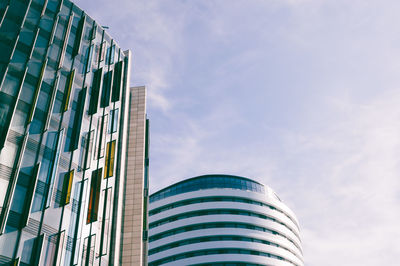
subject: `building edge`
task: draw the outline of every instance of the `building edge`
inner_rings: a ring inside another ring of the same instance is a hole
[[[120,121],[122,129],[120,132],[120,141],[118,144],[121,149],[121,157],[117,164],[117,171],[120,172],[118,176],[120,178],[117,183],[118,187],[115,190],[119,192],[114,194],[114,199],[117,203],[114,207],[113,214],[115,219],[112,225],[111,238],[111,243],[110,262],[113,262],[114,265],[121,265],[120,257],[121,236],[123,208],[123,197],[118,195],[124,195],[125,176],[126,164],[127,156],[126,158],[127,142],[128,128],[129,108],[129,101],[128,101],[130,93],[129,86],[130,75],[131,69],[130,62],[131,64],[131,56],[132,54],[130,50],[127,50],[123,52],[126,57],[124,70],[124,74],[127,78],[124,80],[122,96],[122,105],[124,109],[121,113]]]
[[[147,207],[148,175],[148,157],[146,160],[146,154],[148,155],[147,139],[148,131],[148,121],[146,115],[146,88],[142,86],[130,88],[126,99],[129,101],[128,107],[127,120],[126,156],[124,173],[124,181],[122,210],[120,246],[118,265],[146,265],[147,258],[147,245],[145,239],[148,237],[145,231],[147,227],[143,224],[147,219],[147,214],[145,210]],[[135,242],[135,240],[140,240],[140,242]]]

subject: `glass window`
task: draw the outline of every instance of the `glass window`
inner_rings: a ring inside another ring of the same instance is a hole
[[[114,166],[115,148],[116,140],[107,143],[106,153],[105,164],[104,178],[112,177],[113,176]]]
[[[107,42],[103,41],[100,46],[100,51],[98,55],[98,60],[96,61],[100,62],[104,60],[105,53],[106,49],[106,43]]]
[[[82,259],[82,264],[87,265],[93,265],[95,257],[94,256],[95,250],[96,234],[95,236],[94,234],[90,236],[85,238],[84,241]]]
[[[221,188],[231,188],[235,189],[248,190],[264,193],[264,187],[261,185],[253,181],[238,177],[232,176],[233,177],[219,176],[203,176],[171,186],[171,188],[167,188],[154,194],[150,198],[150,203],[160,199],[174,195],[187,192],[194,191],[202,189]]]
[[[47,5],[47,9],[55,13],[57,9],[59,3],[58,2],[53,0],[54,1],[49,1]]]
[[[15,101],[13,98],[2,92],[0,92],[0,147],[3,147],[8,129],[12,112],[12,107],[11,103]]]
[[[100,86],[101,82],[102,74],[102,67],[94,72],[93,79],[92,87],[91,92],[90,104],[89,109],[89,114],[91,115],[97,113],[98,102]]]
[[[72,187],[72,183],[74,175],[74,170],[72,170],[64,174],[63,184],[62,193],[62,198],[61,203],[62,205],[66,205],[70,203]]]
[[[39,53],[40,55],[44,55],[48,45],[48,40],[42,33],[44,32],[39,32],[39,34],[35,43],[35,51]]]
[[[104,149],[106,138],[106,132],[108,121],[108,116],[107,114],[105,115],[100,117],[98,121],[97,128],[97,144],[95,147],[95,152],[94,157],[95,159],[102,158],[104,155]]]
[[[81,169],[86,169],[90,168],[91,162],[92,152],[93,148],[93,144],[95,132],[96,131],[92,130],[91,131],[85,134],[86,135],[82,137],[83,139],[83,141],[81,143],[81,147],[80,164],[79,164]]]
[[[46,58],[41,67],[40,72],[38,79],[38,85],[36,89],[35,92],[33,99],[33,101],[30,112],[29,111],[28,123],[32,121],[34,112],[34,108],[36,107],[36,102],[38,99],[40,86],[39,85],[41,85],[44,74],[47,64],[47,60]],[[28,71],[29,73],[29,70]]]
[[[122,81],[123,67],[123,61],[119,61],[115,66],[114,71],[113,83],[112,94],[112,102],[115,102],[119,100],[120,98],[120,93]]]
[[[7,228],[14,228],[19,229],[26,224],[27,216],[28,218],[30,203],[27,207],[26,201],[27,197],[25,196],[32,193],[29,188],[30,188],[32,184],[30,184],[32,179],[35,180],[36,176],[33,176],[32,172],[34,171],[34,167],[22,167],[19,173],[17,185],[16,185],[12,201],[10,210],[10,214],[7,220]]]
[[[101,99],[100,107],[104,108],[105,107],[109,106],[110,98],[111,87],[112,77],[113,72],[112,71],[108,71],[105,75],[104,73],[103,85]]]
[[[80,91],[78,97],[77,105],[77,109],[75,113],[73,123],[73,127],[68,130],[72,130],[72,133],[70,145],[70,151],[72,151],[78,148],[78,144],[80,136],[82,120],[83,118],[84,105],[85,105],[86,92],[87,88],[86,87]]]
[[[62,250],[63,248],[64,241],[65,237],[65,231],[62,231],[62,232],[51,235],[48,237],[47,246],[45,250],[44,259],[44,265],[59,265],[59,261],[57,264],[56,258],[57,248],[57,244],[58,242],[60,246],[59,246],[58,250]]]
[[[31,255],[29,260],[29,264],[32,265],[39,265],[40,257],[41,259],[41,254],[43,249],[44,239],[44,234],[39,235],[34,241]],[[25,253],[24,251],[21,253]]]
[[[119,109],[112,109],[114,110],[110,110],[110,118],[111,122],[109,124],[108,129],[108,133],[115,133],[117,131],[118,125],[118,113]]]
[[[107,254],[108,247],[109,233],[110,220],[112,204],[112,188],[108,188],[104,190],[103,191],[103,196],[105,203],[105,209],[106,207],[105,213],[105,217],[103,217],[101,231],[101,241],[100,246],[101,254],[103,255]]]
[[[85,22],[85,16],[84,16],[79,20],[79,24],[78,25],[75,39],[72,54],[72,56],[76,56],[79,53],[80,47],[81,42],[84,28]]]
[[[27,47],[23,44],[19,43],[17,47],[14,52],[13,56],[10,63],[14,66],[18,68],[18,70],[23,71],[25,66],[24,64],[25,64],[28,59],[29,52],[29,48]]]
[[[34,201],[33,203],[32,212],[34,212],[42,210],[47,198],[45,198],[49,190],[50,184],[50,177],[52,173],[52,167],[55,156],[55,150],[57,146],[57,138],[58,132],[48,132],[44,137],[43,143],[46,143],[40,168],[39,172],[38,181],[35,191]]]
[[[55,20],[47,19],[49,18],[44,18],[40,20],[39,26],[41,30],[42,31],[46,31],[49,35],[52,30],[54,21]],[[40,18],[40,13],[38,17]]]
[[[65,89],[64,96],[65,94],[64,107],[64,112],[68,110],[69,106],[70,96],[74,81],[75,73],[75,69],[73,69],[68,75],[68,76]]]
[[[94,23],[92,29],[91,28],[90,40],[94,40],[96,38],[97,28],[97,24]]]
[[[92,59],[94,50],[94,46],[93,44],[89,46],[86,51],[86,54],[85,59],[86,57],[85,64],[85,73],[87,73],[91,71],[92,63]]]
[[[114,63],[115,51],[115,45],[113,45],[107,49],[106,60],[106,64],[110,65]]]
[[[98,168],[100,169],[95,170],[92,172],[91,183],[89,201],[86,224],[87,223],[88,224],[97,221],[98,217],[98,212],[100,193],[102,170],[102,168]]]
[[[55,145],[52,152],[53,154],[51,160],[51,166],[49,174],[50,174],[47,178],[46,184],[47,183],[49,187],[49,189],[47,193],[46,207],[49,207],[50,205],[53,192],[53,184],[54,182],[59,160],[60,154],[61,145],[64,133],[64,129],[60,130],[62,131],[56,132],[57,136],[55,140]]]

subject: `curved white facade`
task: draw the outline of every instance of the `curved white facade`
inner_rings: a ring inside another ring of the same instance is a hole
[[[193,178],[172,185],[150,196],[149,219],[149,265],[282,265],[295,265],[304,266],[303,262],[298,222],[294,214],[286,205],[282,203],[272,189],[255,181],[242,177],[227,175],[207,175]]]

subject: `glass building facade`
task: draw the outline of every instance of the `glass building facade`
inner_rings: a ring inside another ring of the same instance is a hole
[[[304,266],[298,222],[293,212],[283,203],[272,189],[253,180],[239,176],[225,175],[206,175],[188,179],[172,185],[155,193],[150,196],[149,215],[149,265],[228,265],[232,266],[249,265],[291,265]]]
[[[121,207],[125,191],[124,184],[129,177],[125,173],[125,165],[128,134],[129,89],[130,51],[124,52],[99,24],[69,0],[0,0],[0,9],[0,265],[109,265],[120,260],[123,242],[121,234],[125,209]],[[144,153],[137,155],[145,167]],[[147,143],[144,134],[140,144]]]

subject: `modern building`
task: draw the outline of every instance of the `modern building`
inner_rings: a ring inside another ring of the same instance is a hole
[[[149,211],[149,265],[210,265],[214,266],[257,265],[292,265],[304,266],[303,260],[298,222],[294,214],[279,198],[271,188],[248,178],[229,175],[205,175],[188,179],[174,184],[155,193],[150,196]]]
[[[129,88],[130,52],[122,50],[99,24],[69,0],[1,0],[0,5],[0,265],[140,265],[146,262],[146,226],[148,158],[148,124],[145,111],[145,87]]]

